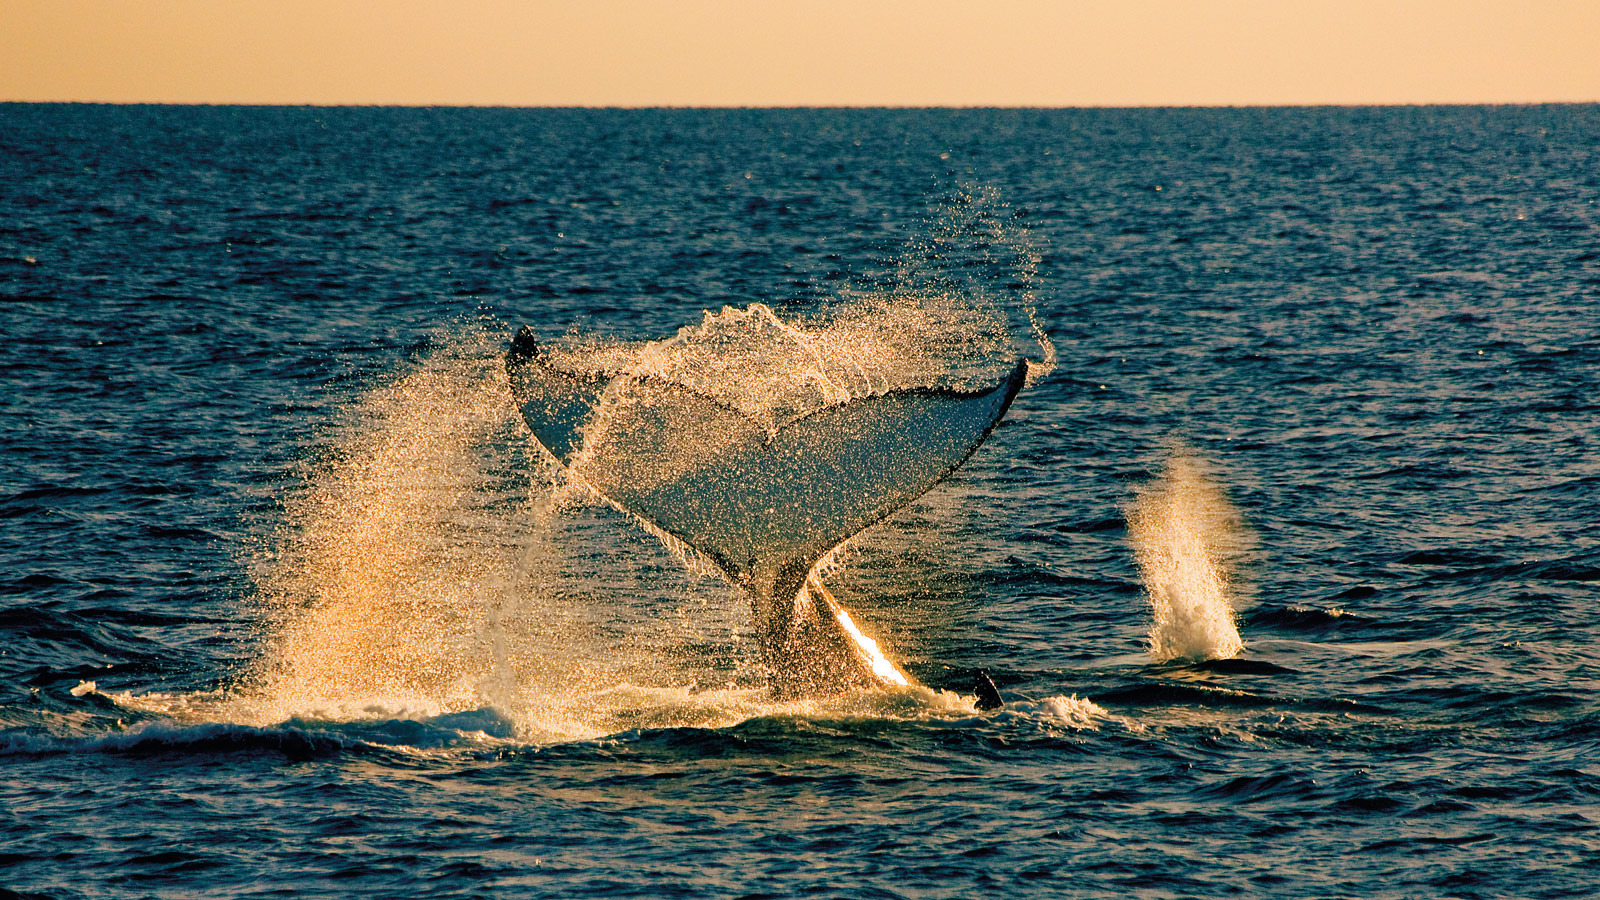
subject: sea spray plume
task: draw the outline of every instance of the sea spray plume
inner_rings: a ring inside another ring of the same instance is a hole
[[[1130,536],[1152,610],[1149,653],[1158,661],[1178,659],[1218,659],[1235,657],[1244,647],[1235,623],[1227,560],[1238,545],[1243,531],[1240,517],[1198,459],[1182,446],[1174,448],[1160,477],[1141,488],[1127,515]]]
[[[245,690],[258,718],[268,721],[320,711],[336,716],[374,704],[425,713],[473,709],[507,696],[505,624],[524,555],[521,535],[506,533],[506,511],[526,505],[517,471],[525,472],[529,461],[516,451],[514,415],[487,331],[471,326],[446,332],[414,367],[365,391],[346,408],[326,459],[307,468],[304,488],[289,494],[276,549],[257,566],[256,580],[271,619],[269,651]]]

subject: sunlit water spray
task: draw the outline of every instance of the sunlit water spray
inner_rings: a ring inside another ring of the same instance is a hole
[[[691,697],[705,679],[680,648],[695,640],[738,649],[738,606],[712,582],[692,593],[668,554],[644,552],[582,510],[582,493],[556,481],[555,467],[534,447],[513,407],[504,371],[505,328],[478,323],[438,333],[434,351],[347,403],[319,458],[306,466],[303,485],[288,491],[273,547],[254,567],[266,628],[265,653],[250,674],[228,691],[179,697],[153,696],[119,698],[149,711],[190,719],[269,725],[285,721],[367,721],[399,718],[438,721],[532,739],[591,737],[645,724],[727,724],[755,714],[745,696]]]
[[[511,440],[513,419],[505,382],[492,365],[494,340],[486,331],[470,329],[449,335],[443,346],[407,373],[366,393],[349,406],[330,457],[307,476],[307,488],[288,497],[278,548],[259,568],[258,582],[275,634],[252,689],[264,718],[317,713],[339,717],[368,706],[432,713],[472,708],[505,683],[505,613],[519,584],[519,562],[530,518],[524,496],[507,474],[530,463]]]
[[[1127,515],[1130,536],[1152,610],[1149,653],[1155,660],[1232,658],[1244,648],[1234,616],[1234,592],[1227,564],[1239,551],[1246,534],[1240,516],[1199,460],[1180,447],[1174,450],[1161,476],[1140,490]]]
[[[258,592],[268,612],[267,651],[251,676],[219,696],[144,699],[145,707],[187,717],[266,725],[289,720],[449,719],[485,713],[524,740],[586,738],[638,727],[723,727],[763,713],[891,714],[905,702],[946,713],[970,708],[970,700],[914,687],[878,642],[817,582],[806,589],[818,592],[887,683],[907,684],[905,697],[853,696],[774,702],[762,680],[746,604],[691,551],[661,534],[666,551],[642,551],[637,535],[540,451],[518,418],[504,371],[506,328],[479,323],[436,335],[436,351],[351,401],[325,455],[307,470],[303,488],[288,494],[274,549],[258,566]],[[883,289],[847,295],[812,319],[780,316],[762,303],[710,313],[665,341],[620,344],[573,337],[549,349],[609,370],[673,381],[738,408],[773,428],[819,407],[903,387],[967,388],[992,381],[1020,356],[1012,312],[981,290],[927,273],[952,263],[958,233],[993,219],[961,213]],[[1054,349],[1031,317],[1035,379],[1055,361]],[[1027,281],[1034,256],[1026,255],[1011,278]]]
[[[715,570],[669,536],[659,535],[667,552],[653,551],[533,446],[513,406],[503,369],[504,331],[471,326],[441,334],[436,349],[405,372],[352,400],[325,459],[308,469],[304,488],[288,495],[277,548],[259,567],[259,591],[269,610],[269,649],[253,677],[217,704],[186,702],[200,717],[267,725],[287,720],[350,721],[406,718],[474,724],[461,715],[488,710],[523,740],[590,738],[638,727],[723,727],[764,713],[883,712],[881,699],[772,701],[760,676],[746,608],[728,585],[710,576]],[[870,390],[892,376],[892,356],[874,354],[860,364],[840,362],[825,332],[780,322],[770,308],[757,305],[713,314],[665,343],[598,348],[631,366],[700,377],[697,387],[755,407],[758,384],[794,404],[836,402],[835,391]],[[899,684],[909,683],[883,650],[837,607],[863,652]],[[739,359],[757,355],[768,361],[768,380],[731,378]],[[787,392],[775,389],[780,369],[788,375]],[[722,355],[707,352],[705,343],[732,348]]]

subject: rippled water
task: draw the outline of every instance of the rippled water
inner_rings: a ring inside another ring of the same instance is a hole
[[[1081,111],[579,111],[8,106],[0,119],[0,889],[57,898],[217,896],[1051,896],[1588,897],[1600,868],[1600,418],[1600,108],[1580,107]],[[948,482],[854,544],[828,574],[829,586],[924,688],[777,704],[766,698],[742,601],[605,506],[550,495],[552,472],[503,393],[499,357],[516,326],[572,339],[662,339],[722,308],[764,303],[792,322],[854,310],[910,289],[999,309],[1026,354],[1031,307],[1060,355],[1055,372],[1026,388],[988,443]],[[1008,706],[979,714],[970,695],[976,670],[991,672]]]

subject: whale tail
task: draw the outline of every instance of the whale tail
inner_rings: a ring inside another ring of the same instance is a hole
[[[901,389],[827,405],[786,422],[767,424],[721,401],[674,382],[602,369],[575,371],[559,366],[526,326],[514,337],[505,361],[513,395],[534,436],[557,460],[615,507],[688,546],[713,562],[750,599],[764,664],[775,695],[788,697],[908,681],[859,630],[811,571],[830,550],[919,497],[962,464],[997,425],[1026,379],[1027,363],[1020,360],[998,385],[972,392],[924,388]]]

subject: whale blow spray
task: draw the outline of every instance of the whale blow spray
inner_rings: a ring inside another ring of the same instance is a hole
[[[1242,519],[1200,461],[1183,447],[1175,448],[1160,476],[1140,489],[1127,514],[1129,534],[1152,609],[1149,652],[1155,660],[1232,658],[1244,648],[1234,618],[1234,594],[1227,562],[1240,549],[1245,532]]]

